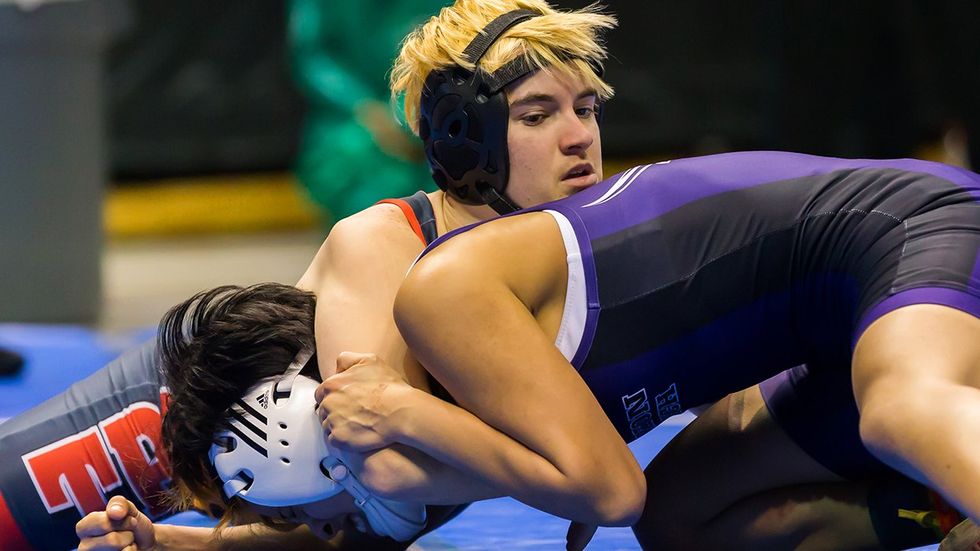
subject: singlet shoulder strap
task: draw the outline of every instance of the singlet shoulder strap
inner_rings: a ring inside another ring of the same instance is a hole
[[[377,202],[396,205],[402,210],[410,226],[423,243],[423,245],[428,245],[438,237],[433,207],[426,193],[421,190],[410,196],[398,199],[385,199]]]
[[[438,237],[433,208],[426,193],[421,190],[410,196],[399,199],[385,199],[377,202],[395,205],[399,207],[405,215],[408,223],[426,246],[433,242]],[[430,390],[433,395],[452,404],[456,403],[452,396],[447,391],[430,373],[426,372]]]

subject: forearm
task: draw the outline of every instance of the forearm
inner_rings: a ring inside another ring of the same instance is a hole
[[[361,482],[379,496],[395,500],[430,505],[457,505],[504,496],[499,489],[469,474],[436,459],[417,449],[398,444],[369,453],[364,459],[360,471]]]
[[[228,526],[217,532],[210,528],[159,524],[155,526],[157,542],[160,549],[167,551],[237,551],[279,549],[316,550],[321,551],[341,548],[331,543],[319,539],[304,528],[299,528],[286,532],[278,531],[263,525]]]
[[[544,457],[487,424],[467,411],[422,392],[414,392],[411,398],[404,401],[407,406],[391,417],[390,436],[393,440],[419,450],[500,494],[508,495],[533,507],[568,519],[595,524],[623,524],[624,520],[617,514],[611,514],[597,498],[597,489],[584,486],[562,473],[560,469]]]
[[[513,228],[491,236],[482,226],[459,241],[452,240],[417,263],[398,291],[393,316],[408,346],[428,372],[443,385],[462,407],[457,407],[430,396],[419,400],[418,415],[408,414],[402,441],[478,478],[533,507],[577,521],[603,525],[630,525],[641,516],[647,485],[640,466],[579,373],[557,349],[552,333],[541,324],[563,308],[565,296],[565,248],[552,216],[538,213],[501,220],[502,228]],[[500,235],[515,239],[511,245],[500,247]]]

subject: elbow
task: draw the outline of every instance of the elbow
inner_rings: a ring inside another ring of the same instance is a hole
[[[419,472],[399,454],[390,449],[383,449],[365,456],[358,478],[362,485],[375,496],[387,499],[400,500],[410,498],[417,489],[417,482],[419,478]]]
[[[603,526],[631,526],[639,520],[642,513],[646,494],[635,489],[627,493],[614,496],[605,499],[595,508],[596,523]]]
[[[594,485],[591,490],[592,497],[590,507],[594,523],[604,526],[631,526],[639,520],[645,505],[646,495],[646,481],[640,466],[634,462],[627,471],[623,471],[621,475],[598,485]]]
[[[627,488],[622,488],[601,510],[601,524],[608,526],[633,526],[640,518],[646,501],[646,484],[641,472],[638,483],[631,485]]]
[[[395,467],[388,458],[387,454],[375,453],[367,456],[361,466],[361,470],[358,478],[362,485],[375,496],[389,499],[399,492],[398,477]]]

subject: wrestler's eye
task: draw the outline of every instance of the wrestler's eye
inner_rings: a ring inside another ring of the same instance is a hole
[[[546,115],[541,113],[532,113],[521,117],[521,121],[525,124],[529,126],[535,126],[541,123],[545,119]]]
[[[575,109],[577,114],[580,118],[587,118],[593,116],[597,113],[597,107],[594,103],[593,105],[586,106]]]

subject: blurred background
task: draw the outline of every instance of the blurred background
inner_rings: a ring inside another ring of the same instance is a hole
[[[0,421],[60,391],[149,334],[166,309],[195,292],[225,283],[296,282],[334,221],[382,199],[432,188],[418,142],[394,119],[387,92],[387,71],[404,34],[448,2],[432,0],[0,0],[0,375]],[[980,159],[980,2],[969,0],[640,1],[609,0],[621,26],[609,34],[606,76],[618,92],[605,111],[603,142],[607,176],[639,162],[741,149],[776,149],[846,157],[917,157],[977,168]],[[584,7],[588,1],[565,0],[559,7]]]
[[[387,70],[403,34],[447,2],[432,0],[378,0],[351,2],[316,0],[251,0],[204,2],[188,0],[0,0],[0,261],[0,321],[83,324],[109,330],[152,325],[168,305],[212,284],[270,279],[296,280],[332,222],[383,198],[431,187],[417,142],[393,120],[386,87]],[[606,111],[602,137],[608,174],[640,161],[742,149],[778,149],[850,157],[923,157],[965,166],[980,162],[980,4],[972,0],[762,1],[691,0],[687,2],[617,1],[608,7],[619,16],[621,27],[607,36],[612,58],[605,73],[618,92]],[[567,0],[562,7],[582,7],[587,1]]]

